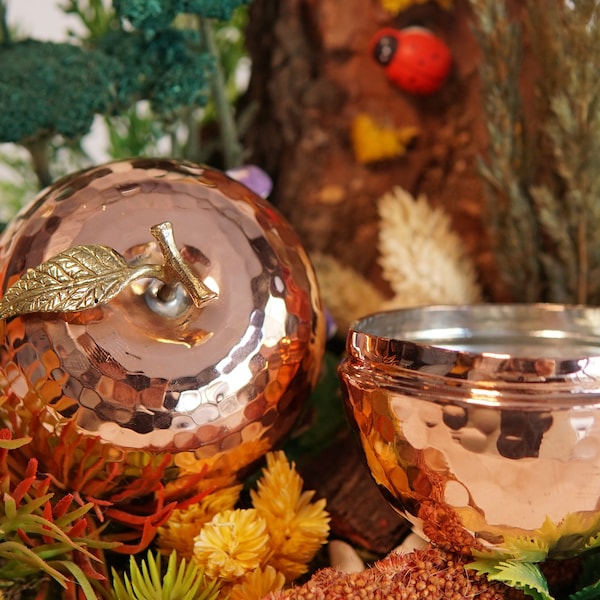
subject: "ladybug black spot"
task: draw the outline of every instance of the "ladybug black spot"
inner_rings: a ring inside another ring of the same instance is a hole
[[[389,64],[395,55],[398,45],[398,40],[392,36],[386,35],[379,39],[373,49],[373,56],[378,63],[385,66]]]

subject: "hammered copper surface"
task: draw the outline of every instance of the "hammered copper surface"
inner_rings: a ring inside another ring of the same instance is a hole
[[[546,305],[486,305],[470,307],[432,307],[377,314],[358,322],[348,336],[348,356],[339,369],[350,418],[356,426],[371,472],[390,503],[411,523],[414,531],[443,547],[469,553],[476,549],[495,549],[510,555],[529,547],[558,558],[579,554],[600,530],[600,309]]]
[[[167,302],[157,299],[156,279],[139,280],[106,305],[73,314],[26,314],[0,323],[1,365],[13,411],[8,418],[17,435],[28,433],[30,416],[41,411],[44,426],[59,433],[67,422],[76,422],[78,431],[105,443],[104,458],[139,464],[164,453],[177,468],[169,470],[170,479],[209,467],[208,477],[225,482],[272,447],[289,431],[317,377],[324,345],[324,324],[315,279],[309,260],[292,229],[270,205],[243,186],[215,170],[168,160],[133,159],[94,168],[61,180],[38,196],[13,222],[0,241],[0,286],[3,292],[27,270],[74,245],[101,244],[115,249],[131,264],[162,261],[157,243],[149,234],[152,225],[171,221],[182,256],[203,282],[219,296],[199,310],[179,292]]]

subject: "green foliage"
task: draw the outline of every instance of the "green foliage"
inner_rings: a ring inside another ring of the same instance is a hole
[[[600,7],[597,2],[582,0],[573,2],[573,9],[565,9],[554,3],[544,6],[535,0],[528,0],[527,7],[530,21],[536,25],[531,28],[534,49],[542,71],[539,83],[539,101],[537,109],[542,121],[542,128],[538,144],[545,152],[540,158],[552,171],[553,177],[533,187],[532,193],[540,219],[541,232],[550,242],[542,250],[541,257],[545,272],[554,292],[552,300],[597,304],[600,300],[600,244],[597,233],[600,222],[600,108],[598,101],[600,94],[596,60],[592,59],[600,53]]]
[[[579,589],[583,589],[587,587],[598,583],[600,576],[600,551],[596,550],[585,554],[582,558],[582,565],[577,584]]]
[[[505,2],[496,0],[471,0],[475,21],[474,33],[482,50],[483,58],[480,69],[484,110],[489,141],[486,159],[480,162],[480,170],[487,190],[489,226],[495,257],[504,281],[511,293],[521,301],[537,301],[540,291],[540,267],[537,256],[538,226],[527,190],[527,182],[530,170],[524,145],[521,98],[517,84],[522,61],[521,36],[518,26],[511,22]]]
[[[600,600],[600,578],[596,583],[581,589],[574,593],[569,596],[569,600]]]
[[[120,158],[134,156],[156,155],[158,151],[158,141],[164,134],[164,130],[149,110],[144,110],[139,102],[123,114],[105,119],[109,138],[108,152],[111,157]]]
[[[505,537],[505,546],[507,554],[513,557],[517,557],[519,561],[528,562],[543,562],[547,557],[549,552],[550,544],[540,536],[535,535],[531,537]]]
[[[545,577],[537,565],[532,563],[519,561],[509,560],[502,561],[492,560],[480,559],[466,565],[466,568],[485,574],[489,581],[497,581],[519,590],[530,596],[535,600],[552,600]]]
[[[336,436],[347,424],[344,414],[343,405],[337,372],[339,357],[331,352],[325,354],[319,380],[308,402],[304,419],[300,419],[300,425],[289,438],[284,447],[285,452],[289,459],[296,461],[304,457],[314,456],[325,449],[334,441]]]
[[[9,467],[9,452],[16,452],[32,440],[26,438],[13,440],[7,429],[0,430],[0,491],[2,498],[0,505],[0,580],[4,587],[19,586],[26,580],[41,580],[47,575],[65,589],[74,579],[86,599],[93,600],[97,598],[92,581],[102,579],[103,575],[93,565],[99,566],[101,561],[97,552],[115,546],[99,540],[99,532],[91,527],[87,516],[93,504],[77,506],[72,495],[68,494],[58,497],[48,491],[50,481],[39,478],[36,459],[29,460],[22,477],[17,483]]]
[[[0,163],[2,170],[2,176],[0,180],[0,196],[2,200],[0,204],[0,231],[5,225],[27,201],[35,195],[38,189],[35,175],[30,161],[24,152],[14,152],[14,145],[7,145],[5,149],[0,145]]]
[[[249,2],[249,0],[114,0],[113,4],[119,16],[127,20],[136,28],[152,33],[169,26],[177,15],[181,13],[187,13],[196,14],[204,18],[211,18],[223,20],[229,20],[236,8]]]
[[[118,75],[120,67],[118,62],[98,51],[86,49],[70,44],[25,40],[0,47],[0,61],[2,65],[2,77],[0,81],[0,142],[14,142],[25,143],[38,138],[49,138],[56,134],[69,138],[75,138],[88,132],[96,113],[107,111],[113,104],[112,82]]]
[[[120,73],[112,80],[116,90],[117,101],[116,108],[120,113],[139,100],[145,99],[149,101],[155,114],[165,121],[174,121],[182,109],[205,104],[207,97],[207,88],[213,66],[213,59],[199,49],[199,39],[197,33],[189,30],[165,29],[149,39],[140,32],[109,31],[98,43],[98,48],[121,65]]]
[[[129,573],[124,573],[123,578],[113,569],[113,597],[117,600],[217,600],[220,590],[217,582],[209,581],[205,578],[203,571],[193,562],[188,563],[183,559],[178,562],[176,553],[172,551],[164,574],[161,568],[161,556],[148,552],[146,561],[142,559],[140,567],[132,555],[129,562]]]
[[[516,552],[516,558],[507,559],[500,556],[487,553],[477,553],[477,560],[466,565],[467,568],[486,575],[489,580],[501,582],[508,586],[522,591],[536,600],[554,600],[542,570],[538,565],[545,557],[543,552],[530,551],[526,543],[521,544],[513,542],[509,549],[511,553]],[[569,600],[600,600],[600,553],[595,547],[595,551],[589,551],[581,557],[582,565],[576,586],[576,590],[568,596]],[[542,547],[543,543],[536,544],[530,539],[532,547],[537,546]],[[565,595],[564,589],[558,597],[562,599]],[[524,537],[517,540],[523,541]]]
[[[558,523],[547,517],[542,525],[533,532],[531,543],[536,544],[540,550],[546,550],[546,556],[541,556],[535,559],[529,556],[519,554],[510,544],[514,543],[513,538],[507,538],[508,548],[511,555],[515,556],[521,560],[532,561],[540,561],[547,557],[554,558],[577,554],[593,549],[597,544],[594,537],[600,526],[600,518],[592,512],[575,512],[568,514]]]
[[[239,7],[249,4],[250,0],[180,0],[181,4],[181,12],[188,13],[194,13],[200,15],[205,18],[211,18],[226,21],[232,18],[234,11]]]
[[[104,0],[67,0],[61,7],[64,13],[79,18],[85,29],[86,33],[86,41],[90,42],[100,38],[116,25],[116,16],[114,10],[105,3]],[[69,35],[77,41],[78,37],[73,31],[69,31]]]
[[[237,8],[245,4],[246,0],[229,1],[155,0],[148,1],[116,0],[113,8],[103,0],[63,0],[62,9],[68,14],[78,17],[86,31],[82,34],[70,33],[72,43],[59,44],[34,40],[14,41],[8,29],[4,10],[0,11],[0,59],[3,65],[0,87],[0,142],[14,142],[27,147],[40,188],[49,185],[58,173],[54,148],[57,143],[72,143],[88,132],[95,115],[104,115],[108,125],[112,158],[156,153],[158,139],[167,135],[171,137],[173,155],[198,161],[200,154],[198,129],[215,119],[222,123],[222,136],[227,138],[220,147],[211,139],[203,140],[211,156],[215,149],[225,152],[228,147],[234,148],[232,163],[237,163],[240,153],[230,105],[237,97],[232,75],[244,53],[242,35],[218,37],[222,25],[202,22],[207,18],[230,19]],[[28,193],[29,189],[18,190],[18,177],[2,186],[13,204]],[[237,11],[233,27],[239,33],[244,22],[244,11]],[[148,115],[140,112],[138,103],[146,100],[152,109]],[[205,38],[213,27],[217,28],[215,45]],[[212,97],[214,102],[202,115],[198,112]],[[124,20],[144,26],[137,30],[124,25]],[[174,18],[185,13],[191,14],[193,18]]]

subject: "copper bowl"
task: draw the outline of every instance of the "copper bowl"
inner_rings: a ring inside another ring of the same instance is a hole
[[[462,553],[490,550],[515,558],[530,556],[560,558],[574,556],[597,544],[600,525],[600,309],[546,304],[522,305],[491,304],[470,306],[431,306],[374,314],[355,323],[347,337],[347,355],[339,370],[349,416],[357,429],[372,475],[391,505],[410,522],[413,531],[443,548]]]

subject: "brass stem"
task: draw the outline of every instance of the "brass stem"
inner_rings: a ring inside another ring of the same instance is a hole
[[[163,280],[167,286],[171,286],[178,282],[181,283],[189,294],[195,306],[199,308],[211,300],[216,298],[217,294],[208,288],[193,272],[184,261],[175,243],[173,228],[171,222],[164,222],[151,227],[150,231],[157,241],[159,245],[164,258],[163,273]],[[168,294],[167,290],[164,291]]]

